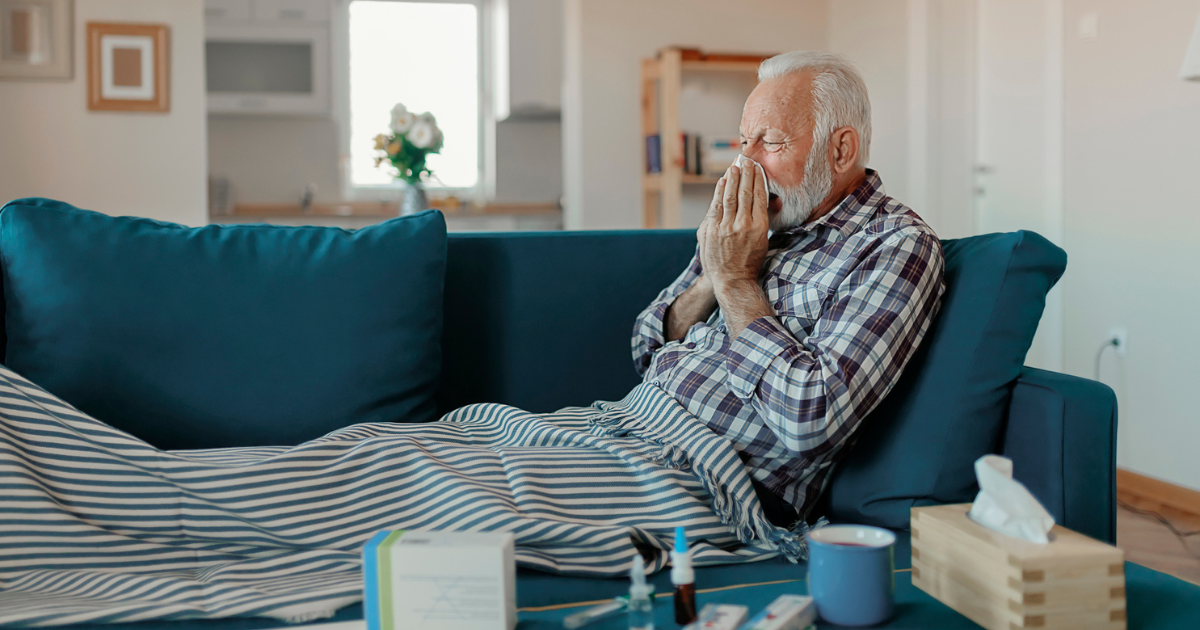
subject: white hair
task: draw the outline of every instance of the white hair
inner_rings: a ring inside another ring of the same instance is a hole
[[[793,51],[775,56],[763,61],[758,70],[758,79],[762,81],[779,78],[794,73],[810,69],[816,72],[812,89],[814,98],[813,113],[814,152],[827,153],[829,138],[834,130],[841,127],[852,127],[857,131],[859,138],[859,152],[856,166],[864,167],[868,162],[871,134],[870,102],[865,82],[856,67],[848,60],[836,54],[807,51]]]

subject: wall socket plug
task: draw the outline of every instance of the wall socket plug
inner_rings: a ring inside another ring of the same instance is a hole
[[[1115,327],[1109,330],[1108,340],[1114,342],[1115,353],[1117,356],[1124,357],[1127,351],[1127,329],[1120,327]]]

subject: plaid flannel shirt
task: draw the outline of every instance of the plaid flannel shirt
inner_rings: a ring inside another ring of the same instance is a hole
[[[665,317],[673,300],[696,281],[701,272],[698,256],[637,318],[632,339],[634,364],[645,381],[657,384],[720,435],[733,442],[753,477],[807,518],[841,452],[865,416],[873,410],[894,385],[928,329],[944,292],[942,247],[934,231],[910,209],[886,195],[877,173],[868,170],[866,180],[829,213],[812,223],[772,234],[759,284],[777,315],[753,320],[736,339],[730,339],[719,307],[707,321],[693,325],[682,340],[665,342]]]

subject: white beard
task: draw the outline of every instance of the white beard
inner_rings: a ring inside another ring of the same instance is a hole
[[[779,231],[803,224],[817,207],[826,199],[832,189],[832,170],[827,157],[827,142],[821,142],[813,146],[806,161],[804,178],[800,186],[790,188],[777,185],[775,181],[768,182],[768,191],[781,197],[782,205],[780,212],[770,219],[769,227],[773,231]]]

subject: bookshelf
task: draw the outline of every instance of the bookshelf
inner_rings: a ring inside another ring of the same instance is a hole
[[[678,139],[683,131],[680,124],[680,97],[685,73],[730,73],[755,76],[760,63],[771,55],[724,53],[703,53],[699,50],[670,47],[659,50],[655,58],[643,59],[641,65],[641,108],[643,147],[643,225],[647,228],[678,228],[682,226],[681,213],[684,186],[715,185],[718,178],[684,172],[683,152]],[[650,155],[645,143],[647,137],[659,135],[659,161],[661,172],[650,173]]]

